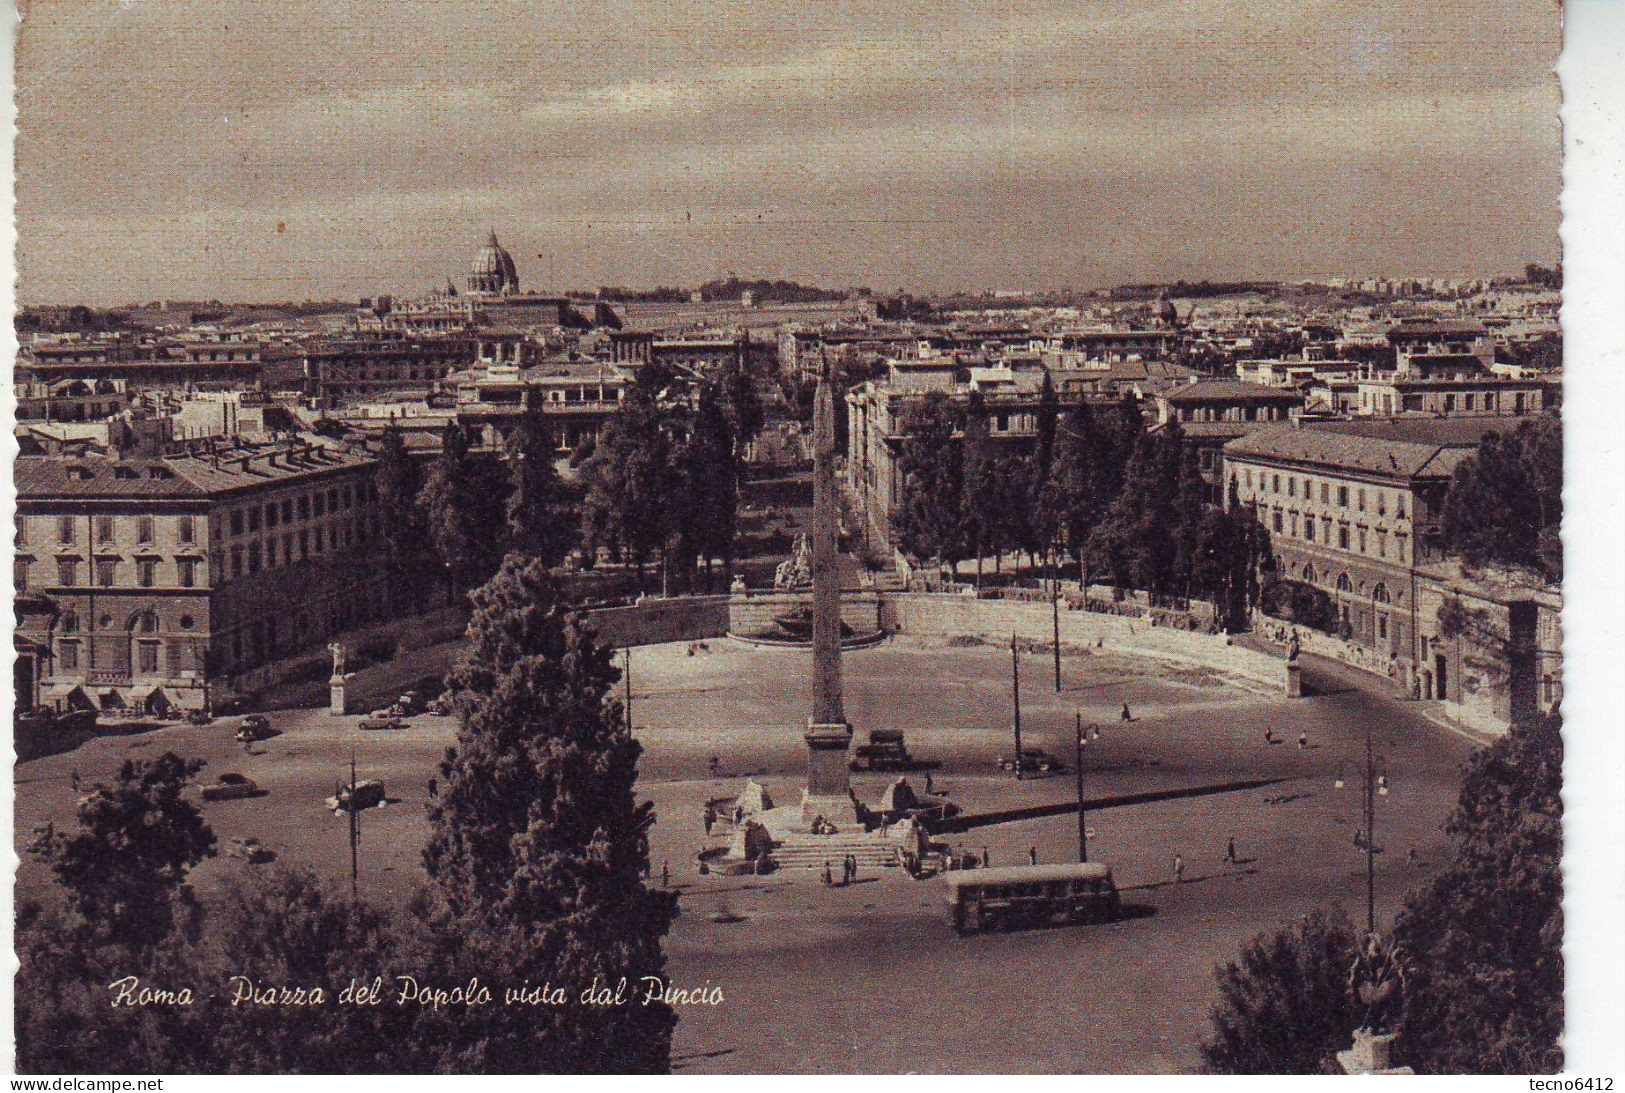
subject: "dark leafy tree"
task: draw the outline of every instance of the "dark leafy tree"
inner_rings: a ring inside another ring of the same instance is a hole
[[[1086,548],[1096,569],[1108,573],[1118,589],[1143,588],[1154,597],[1167,594],[1177,577],[1178,544],[1172,532],[1178,523],[1178,473],[1182,441],[1176,432],[1142,433],[1138,436],[1114,499],[1090,534]]]
[[[1510,434],[1485,433],[1475,453],[1457,466],[1441,510],[1443,547],[1477,566],[1489,562],[1527,568],[1549,579],[1561,579],[1562,567],[1561,528],[1563,472],[1561,423],[1554,415],[1525,420]]]
[[[555,467],[552,435],[538,402],[532,400],[508,441],[507,455],[511,485],[506,507],[507,530],[510,549],[541,560],[545,565],[556,566],[563,561],[578,538],[568,489]]]
[[[1563,749],[1561,717],[1556,713],[1512,727],[1508,734],[1472,756],[1455,810],[1445,826],[1453,845],[1450,859],[1428,885],[1412,894],[1395,925],[1395,937],[1411,962],[1400,1032],[1407,1062],[1426,1073],[1551,1073],[1562,1069],[1563,997],[1562,773]]]
[[[155,760],[125,761],[111,786],[98,784],[78,801],[78,829],[70,834],[49,832],[34,844],[32,852],[46,861],[69,895],[71,907],[103,941],[133,949],[151,948],[167,936],[174,925],[177,901],[191,901],[184,879],[191,868],[214,852],[215,838],[197,806],[182,794],[204,765],[200,759],[184,760],[168,751]]]
[[[1238,1074],[1302,1074],[1335,1073],[1335,1053],[1348,1047],[1362,1015],[1349,989],[1348,978],[1358,952],[1358,936],[1345,915],[1316,913],[1274,932],[1257,936],[1242,952],[1238,960],[1224,964],[1216,971],[1220,999],[1212,1014],[1212,1034],[1200,1045],[1204,1065],[1210,1072]]]
[[[976,559],[976,577],[979,588],[983,570],[983,560],[990,545],[990,533],[998,522],[997,502],[999,491],[997,468],[990,438],[985,401],[980,391],[974,389],[969,396],[961,445],[963,470],[962,523],[968,533],[971,550]]]
[[[388,583],[388,593],[392,598],[416,595],[427,563],[427,535],[423,515],[418,503],[422,488],[422,476],[416,463],[411,459],[399,430],[392,424],[384,430],[377,452],[378,466],[374,479],[378,507],[381,514],[380,534],[391,579]]]
[[[740,452],[724,396],[713,384],[701,390],[692,428],[680,454],[680,469],[686,501],[674,515],[685,547],[684,559],[699,556],[709,573],[712,559],[722,559],[726,571],[731,570],[735,547],[740,471]],[[685,571],[692,573],[692,564]]]
[[[965,484],[962,446],[958,437],[953,412],[944,394],[934,392],[926,397],[902,447],[897,467],[904,481],[903,502],[897,517],[899,534],[905,550],[921,558],[935,559],[953,565],[966,556],[967,546],[964,519],[964,498]]]
[[[448,752],[430,811],[431,837],[424,858],[441,911],[435,912],[438,952],[452,967],[501,966],[511,980],[609,984],[663,974],[661,941],[676,911],[669,894],[645,887],[652,806],[635,801],[636,764],[641,750],[610,691],[620,674],[579,615],[566,609],[557,584],[539,563],[510,556],[496,577],[474,594],[469,650],[449,678],[460,720],[456,745]],[[505,1072],[668,1070],[673,1013],[660,1002],[592,1012],[587,1007],[503,1008],[482,1022],[467,1054],[481,1066]]]
[[[675,462],[672,416],[661,402],[655,383],[645,383],[641,374],[639,383],[630,393],[620,413],[608,424],[595,454],[584,469],[586,485],[583,518],[584,537],[591,547],[605,547],[629,557],[641,570],[652,558],[668,549],[682,495],[680,477]]]
[[[455,422],[450,422],[442,434],[442,450],[435,459],[419,500],[428,533],[455,592],[461,592],[480,584],[494,569],[502,550],[503,504],[505,489],[495,481],[491,469],[475,460],[467,432]]]

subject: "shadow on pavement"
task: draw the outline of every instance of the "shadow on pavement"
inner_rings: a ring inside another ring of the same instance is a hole
[[[1255,789],[1285,782],[1285,777],[1229,782],[1197,787],[1186,787],[1091,799],[1083,803],[1086,809],[1093,810]],[[1066,801],[986,813],[962,815],[948,821],[936,830],[940,833],[956,833],[991,825],[1077,813],[1077,801]]]

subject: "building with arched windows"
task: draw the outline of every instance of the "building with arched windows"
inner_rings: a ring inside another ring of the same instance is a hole
[[[1269,533],[1280,577],[1317,588],[1332,606],[1337,634],[1367,653],[1370,665],[1383,669],[1413,695],[1445,701],[1455,692],[1448,667],[1442,674],[1422,645],[1427,619],[1418,595],[1422,570],[1445,560],[1440,545],[1440,511],[1455,467],[1473,453],[1484,431],[1516,427],[1516,418],[1443,423],[1421,420],[1404,423],[1344,422],[1270,426],[1224,445],[1224,481],[1241,505],[1249,506]]]
[[[18,495],[14,581],[18,603],[16,699],[19,706],[194,710],[262,684],[266,666],[377,616],[384,609],[383,578],[371,551],[379,527],[368,457],[298,439],[258,444],[209,442],[177,455],[150,459],[20,458],[13,469]]]

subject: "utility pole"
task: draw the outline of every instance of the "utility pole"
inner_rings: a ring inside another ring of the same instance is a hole
[[[625,726],[629,734],[633,729],[631,666],[631,647],[627,646],[623,649],[625,662],[624,685]]]
[[[1085,740],[1085,732],[1081,719],[1081,710],[1075,710],[1076,770],[1077,818],[1078,829],[1079,863],[1088,862],[1087,851],[1087,832],[1083,788],[1083,756]]]
[[[1050,573],[1052,612],[1052,636],[1054,667],[1054,687],[1057,694],[1061,693],[1062,688],[1061,667],[1061,656],[1059,634],[1059,584],[1055,553],[1052,547],[1050,554]]]
[[[1378,851],[1374,837],[1375,797],[1375,772],[1373,758],[1371,729],[1368,721],[1366,728],[1365,812],[1365,850],[1367,861],[1367,933],[1375,933],[1375,857]]]
[[[1022,780],[1024,776],[1022,744],[1021,739],[1021,713],[1019,691],[1019,659],[1016,636],[1013,632],[1011,639],[1012,667],[1012,689],[1013,717],[1015,752],[1014,765],[1017,781]]]
[[[357,783],[355,751],[352,747],[348,809],[348,820],[351,866],[352,901],[358,901],[358,849],[360,837],[360,826],[356,787]]]

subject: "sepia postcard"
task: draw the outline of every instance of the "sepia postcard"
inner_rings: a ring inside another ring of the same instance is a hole
[[[1606,661],[1620,652],[1613,572],[1618,510],[1591,458],[1610,449],[1606,362],[1619,363],[1618,195],[1596,190],[1622,98],[1590,79],[1620,57],[1620,12],[1534,0],[1375,4],[1365,0],[559,1],[27,0],[16,9],[12,354],[12,1068],[90,1090],[70,1076],[604,1074],[1574,1075],[1625,1063],[1605,1023],[1620,1012],[1620,749]]]

